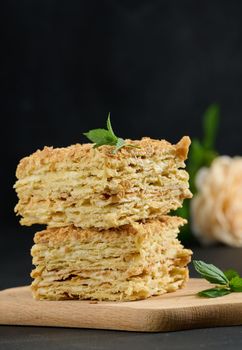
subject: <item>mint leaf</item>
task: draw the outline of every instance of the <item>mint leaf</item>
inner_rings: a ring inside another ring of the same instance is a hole
[[[206,111],[204,115],[204,121],[203,125],[204,131],[204,137],[203,144],[206,149],[212,149],[214,148],[215,140],[217,132],[219,121],[220,107],[216,104],[212,104]]]
[[[112,136],[116,141],[116,143],[118,139],[117,137],[114,133],[112,127],[110,117],[110,112],[108,113],[107,124],[107,129]]]
[[[114,153],[115,153],[121,148],[125,145],[125,143],[124,139],[120,138],[118,138],[115,146],[117,147],[115,148]]]
[[[83,134],[88,138],[88,139],[94,143],[94,148],[96,148],[104,145],[108,145],[115,146],[115,148],[113,151],[114,154],[120,149],[124,146],[128,147],[139,148],[141,147],[134,145],[130,144],[126,144],[124,139],[116,136],[112,128],[110,117],[110,113],[109,112],[108,116],[106,124],[107,124],[107,129],[94,129],[89,131]]]
[[[232,291],[235,292],[242,292],[242,278],[238,276],[237,276],[235,277],[234,277],[230,280],[229,285]]]
[[[198,295],[202,297],[213,298],[220,297],[231,293],[232,292],[228,289],[224,288],[212,288],[210,289],[204,290],[198,293]]]
[[[233,278],[236,277],[240,277],[237,271],[236,271],[232,269],[229,269],[225,271],[224,272],[225,275],[229,281]]]
[[[103,129],[93,129],[86,133],[83,134],[89,139],[89,140],[93,142],[98,146],[106,144],[116,145],[116,139],[113,138],[111,134],[107,130]]]
[[[239,275],[237,271],[230,269],[224,272],[215,266],[211,264],[207,264],[202,261],[198,261],[194,260],[193,263],[196,270],[199,274],[210,282],[221,285],[221,287],[217,286],[213,288],[202,291],[198,293],[199,296],[213,298],[221,296],[226,295],[233,292],[242,292],[242,279]]]
[[[213,283],[221,285],[228,285],[229,283],[229,281],[225,275],[220,269],[215,266],[211,264],[207,264],[202,261],[198,261],[194,260],[193,263],[195,270],[204,278],[210,282]]]

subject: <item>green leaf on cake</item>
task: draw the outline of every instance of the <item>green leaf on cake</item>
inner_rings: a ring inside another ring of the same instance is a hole
[[[124,139],[117,136],[116,136],[114,132],[111,123],[110,114],[109,112],[107,119],[106,126],[107,124],[107,129],[100,129],[102,128],[97,129],[93,129],[85,133],[83,133],[90,141],[94,143],[94,148],[97,148],[104,145],[114,146],[115,147],[113,151],[114,154],[124,146],[129,147],[140,148],[136,146],[131,144],[127,144]]]

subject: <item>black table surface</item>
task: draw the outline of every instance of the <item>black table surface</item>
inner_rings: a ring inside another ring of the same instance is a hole
[[[140,349],[182,349],[186,350],[193,349],[242,349],[242,326],[224,327],[190,330],[173,332],[157,333],[148,333],[79,329],[17,326],[0,326],[0,350],[17,349],[27,349],[36,350],[46,348],[49,350],[74,349]],[[24,249],[28,251],[29,240],[25,245],[21,245],[11,253],[12,241],[8,231],[9,239],[6,238],[4,242],[0,247],[0,289],[23,285],[30,283],[29,272],[31,269],[31,258]],[[198,247],[192,248],[194,252],[194,258],[213,263],[224,269],[232,267],[236,269],[242,274],[242,266],[241,261],[242,249],[230,248],[221,246],[204,248]],[[191,276],[195,276],[194,269],[190,266]],[[7,232],[1,232],[2,235]]]

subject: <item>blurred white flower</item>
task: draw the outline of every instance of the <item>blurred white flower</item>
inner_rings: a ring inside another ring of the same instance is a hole
[[[192,200],[191,205],[192,226],[194,233],[201,242],[205,244],[210,244],[217,241],[222,242],[228,245],[238,247],[242,247],[242,157],[237,157],[233,158],[225,156],[222,156],[215,159],[209,168],[201,168],[197,174],[196,179],[197,193]]]

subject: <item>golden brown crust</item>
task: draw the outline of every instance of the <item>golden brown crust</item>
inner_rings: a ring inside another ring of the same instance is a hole
[[[186,220],[182,218],[174,216],[164,216],[159,220],[149,220],[144,223],[140,222],[135,223],[114,228],[104,230],[90,229],[83,229],[75,227],[72,225],[63,227],[55,228],[48,228],[35,234],[34,241],[37,245],[37,243],[63,244],[67,241],[72,240],[78,240],[80,241],[92,238],[92,237],[104,239],[115,238],[115,236],[121,234],[122,236],[126,235],[127,236],[139,234],[144,234],[145,235],[150,232],[158,232],[162,230],[168,230],[172,228],[177,228],[185,224]]]
[[[31,173],[33,169],[39,168],[46,164],[52,164],[54,168],[56,163],[68,161],[79,162],[84,158],[87,160],[98,154],[98,157],[102,157],[107,159],[118,159],[116,160],[132,157],[151,157],[156,154],[161,156],[170,153],[182,160],[186,159],[190,143],[190,137],[184,136],[175,146],[164,140],[156,140],[146,137],[145,137],[140,140],[126,140],[128,143],[139,147],[124,147],[114,154],[112,153],[113,147],[104,145],[104,146],[94,149],[92,144],[78,144],[63,148],[44,147],[44,150],[38,150],[31,155],[22,159],[17,168],[16,174],[17,178],[21,178]]]
[[[177,157],[183,160],[186,160],[188,155],[189,147],[191,143],[191,141],[189,137],[188,136],[184,136],[176,145],[176,153]]]

